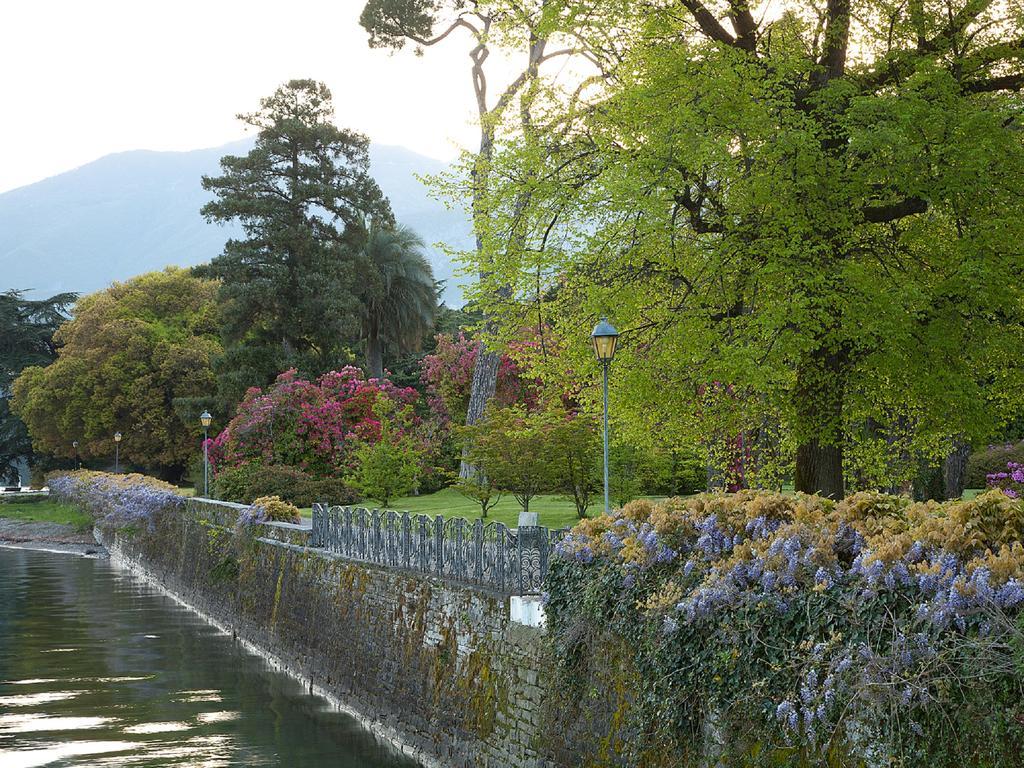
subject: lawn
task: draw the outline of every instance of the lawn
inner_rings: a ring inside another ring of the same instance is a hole
[[[388,505],[391,509],[432,516],[442,515],[447,518],[460,517],[471,520],[479,518],[479,505],[449,488],[434,493],[395,499]],[[578,521],[574,504],[566,498],[554,495],[540,495],[531,500],[530,507],[532,512],[537,512],[540,525],[556,528],[574,525]],[[512,495],[502,497],[499,503],[489,511],[487,520],[500,522],[510,527],[517,526],[520,507]],[[594,516],[601,511],[601,499],[596,497],[587,514]],[[310,517],[310,511],[303,509],[303,516]],[[373,508],[373,502],[368,502],[364,505]]]
[[[89,515],[70,505],[64,504],[46,498],[42,500],[23,499],[18,501],[8,500],[0,501],[0,518],[39,522],[45,522],[69,525],[78,530],[89,530],[93,524],[93,519]]]

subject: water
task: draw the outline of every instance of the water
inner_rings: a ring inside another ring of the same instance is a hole
[[[301,686],[267,665],[198,617],[107,562],[65,555],[0,548],[0,768],[29,768],[33,766],[285,766],[349,768],[412,768],[417,765],[376,741],[350,717],[331,708],[323,699],[306,694]]]

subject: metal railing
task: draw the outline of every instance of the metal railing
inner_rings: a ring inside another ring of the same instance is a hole
[[[432,517],[392,511],[313,504],[311,545],[348,558],[384,566],[419,572],[481,587],[511,595],[539,594],[547,574],[550,555],[554,545],[567,529],[554,530],[539,526],[521,527],[513,531],[499,522],[470,521],[460,518]]]

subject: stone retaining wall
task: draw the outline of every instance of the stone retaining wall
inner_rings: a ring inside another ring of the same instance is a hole
[[[225,504],[191,500],[185,512],[162,515],[151,529],[99,532],[115,558],[147,575],[179,599],[198,610],[364,720],[373,729],[419,757],[426,764],[461,768],[553,766],[539,755],[550,753],[544,727],[545,684],[550,678],[541,631],[510,622],[508,599],[433,578],[352,562],[307,548],[309,529],[278,524],[257,527],[250,535],[235,535],[236,508]]]

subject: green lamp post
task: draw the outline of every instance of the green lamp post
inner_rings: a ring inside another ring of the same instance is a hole
[[[603,442],[604,458],[603,462],[604,470],[604,506],[605,514],[610,514],[609,487],[609,463],[608,392],[609,368],[615,354],[619,333],[606,319],[602,318],[592,332],[591,337],[596,357],[603,370]]]

